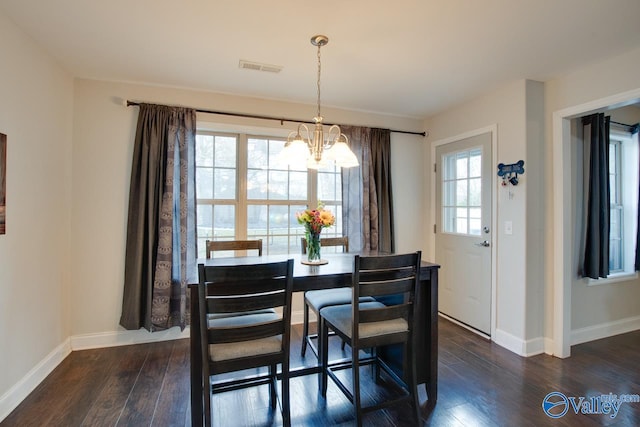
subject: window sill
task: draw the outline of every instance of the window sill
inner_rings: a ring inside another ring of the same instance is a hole
[[[638,272],[628,273],[619,273],[611,275],[606,278],[597,279],[586,278],[587,284],[589,286],[595,286],[602,285],[611,284],[619,282],[625,282],[634,280],[638,278]]]

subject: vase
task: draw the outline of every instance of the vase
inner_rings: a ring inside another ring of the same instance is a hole
[[[309,262],[320,262],[321,258],[321,254],[320,233],[311,233],[307,233],[306,239],[307,241],[307,258]]]

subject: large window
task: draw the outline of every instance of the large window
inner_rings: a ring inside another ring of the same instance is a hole
[[[295,213],[308,207],[316,207],[319,200],[336,215],[337,221],[335,226],[323,231],[323,236],[333,236],[342,235],[341,218],[341,178],[340,169],[333,166],[318,170],[307,170],[306,165],[289,167],[278,157],[285,143],[285,139],[241,134],[232,134],[209,132],[198,132],[196,140],[196,169],[198,257],[204,257],[205,240],[262,239],[264,254],[300,253],[300,239],[304,234],[304,228],[296,222]]]
[[[634,269],[636,225],[638,208],[638,150],[637,135],[634,139],[629,133],[612,131],[610,135],[609,154],[610,211],[609,262],[610,275],[632,273]]]

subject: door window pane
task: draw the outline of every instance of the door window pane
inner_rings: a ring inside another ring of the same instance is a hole
[[[468,150],[449,154],[442,156],[442,224],[444,232],[461,234],[480,235],[482,222],[481,213],[482,191],[481,170],[482,152],[479,147]]]

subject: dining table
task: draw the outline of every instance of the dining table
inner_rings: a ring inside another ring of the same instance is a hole
[[[415,326],[415,354],[417,383],[426,387],[427,400],[424,405],[431,409],[437,401],[438,361],[438,273],[439,265],[422,260],[419,275],[419,284],[416,290],[414,314]],[[309,265],[305,263],[306,255],[293,254],[200,259],[196,263],[214,266],[219,265],[247,265],[282,261],[294,258],[293,291],[295,292],[351,286],[351,280],[355,253],[322,254],[323,260],[328,262],[322,265]],[[202,391],[203,386],[201,353],[199,347],[200,324],[199,317],[198,284],[191,284],[190,289],[190,359],[191,393],[192,426],[202,426],[202,412],[203,408]],[[395,349],[383,355],[388,365],[401,374],[403,359],[402,351]],[[301,375],[318,374],[320,365],[291,368],[290,376],[295,377]],[[376,253],[366,252],[359,255],[376,255]]]

